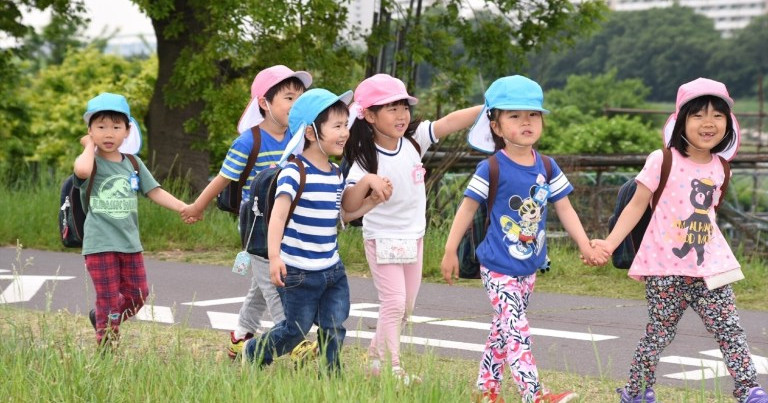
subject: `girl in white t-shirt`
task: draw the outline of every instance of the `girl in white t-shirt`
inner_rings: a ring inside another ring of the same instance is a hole
[[[654,192],[662,192],[629,272],[630,277],[645,282],[648,307],[648,319],[645,332],[636,349],[630,367],[628,383],[618,391],[622,403],[641,402],[654,402],[655,370],[663,351],[675,337],[678,323],[687,307],[691,307],[702,319],[707,330],[714,335],[734,384],[733,396],[741,403],[768,403],[768,393],[758,384],[755,366],[750,356],[745,333],[740,324],[733,290],[729,282],[742,278],[739,264],[717,225],[715,211],[727,173],[721,159],[730,160],[735,156],[739,145],[739,126],[731,110],[733,103],[724,84],[703,78],[681,85],[677,93],[676,112],[668,120],[664,130],[665,146],[671,149],[672,162],[668,180],[662,191],[659,187],[663,156],[661,149],[651,153],[636,180],[638,189],[620,216],[614,229],[605,240],[594,240],[594,244],[612,252],[636,225],[651,201]]]
[[[369,349],[371,373],[378,376],[382,360],[389,356],[393,373],[405,382],[416,381],[412,374],[409,378],[402,368],[399,357],[399,341],[402,325],[413,310],[422,275],[422,244],[426,226],[425,212],[426,208],[425,173],[421,159],[431,144],[450,133],[469,127],[480,110],[480,106],[455,111],[436,121],[411,121],[410,107],[419,101],[408,94],[403,81],[385,74],[377,74],[362,81],[357,87],[354,94],[355,103],[350,107],[351,130],[343,156],[351,164],[341,205],[345,211],[357,211],[368,193],[372,191],[383,196],[387,200],[364,215],[362,223],[365,252],[378,294],[380,307],[376,330]]]

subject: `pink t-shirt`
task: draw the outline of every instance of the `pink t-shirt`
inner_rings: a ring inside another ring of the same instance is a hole
[[[706,277],[741,267],[717,225],[714,208],[720,197],[720,188],[723,183],[725,174],[721,163],[715,155],[710,162],[703,164],[696,163],[684,157],[674,147],[671,151],[673,158],[669,177],[639,249],[629,271],[630,277],[642,281],[645,276],[677,276]],[[636,180],[655,192],[659,184],[663,155],[661,150],[656,150],[650,154]]]

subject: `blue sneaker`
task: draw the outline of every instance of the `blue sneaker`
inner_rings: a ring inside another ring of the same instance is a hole
[[[764,388],[760,387],[755,387],[750,389],[746,399],[744,403],[768,403],[768,394]]]
[[[646,388],[644,393],[640,396],[634,397],[630,396],[624,388],[620,388],[615,391],[620,394],[620,403],[656,403],[655,394],[652,388]]]

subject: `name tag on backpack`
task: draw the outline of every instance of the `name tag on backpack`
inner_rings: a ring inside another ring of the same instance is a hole
[[[376,260],[378,264],[403,264],[416,263],[418,255],[417,239],[375,239],[376,249]]]

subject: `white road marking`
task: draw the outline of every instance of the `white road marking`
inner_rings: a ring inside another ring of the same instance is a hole
[[[236,298],[231,298],[208,300],[182,303],[182,305],[197,306],[208,306],[223,305],[239,303],[242,304],[246,297],[234,297]]]
[[[698,368],[694,370],[680,372],[664,375],[663,376],[668,378],[684,380],[693,380],[697,381],[721,377],[730,376],[722,359],[722,353],[718,350],[708,350],[699,352],[700,354],[718,358],[717,361],[708,359],[674,356],[661,357],[660,361],[681,366],[693,366]],[[758,374],[768,374],[768,358],[751,354]]]
[[[144,321],[149,321],[172,324],[175,323],[174,316],[171,307],[152,305],[144,305],[135,316],[136,319]]]
[[[30,300],[42,288],[46,281],[52,281],[69,280],[75,278],[71,276],[49,276],[27,275],[0,275],[0,280],[12,280],[11,284],[0,295],[0,304],[8,303],[25,302]]]

